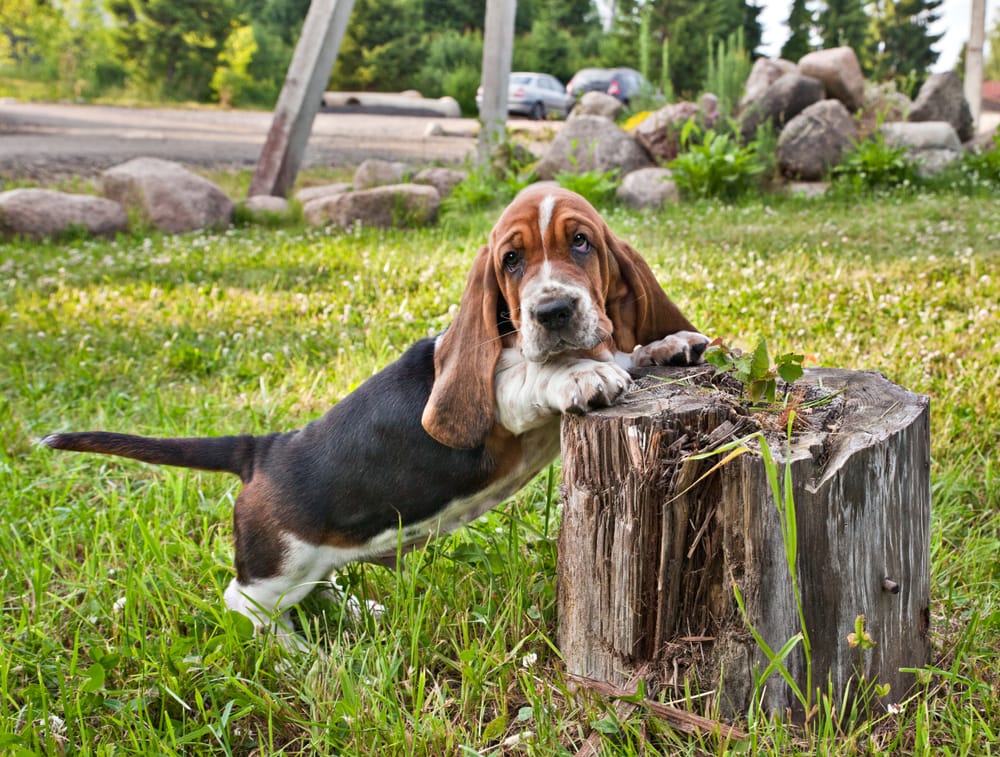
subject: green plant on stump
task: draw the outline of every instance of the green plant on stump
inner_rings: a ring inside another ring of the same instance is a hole
[[[717,372],[729,372],[745,386],[747,397],[752,405],[757,405],[763,403],[772,404],[776,402],[777,381],[779,377],[789,385],[802,376],[804,355],[793,353],[787,353],[778,357],[772,367],[769,355],[766,339],[762,339],[752,352],[745,353],[732,349],[721,343],[714,343],[707,348],[704,354],[705,361],[716,367]]]

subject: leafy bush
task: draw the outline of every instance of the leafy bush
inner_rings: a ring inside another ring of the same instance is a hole
[[[483,50],[483,40],[480,32],[459,32],[455,30],[446,30],[424,38],[427,54],[416,77],[416,86],[426,97],[452,96],[457,100],[464,115],[476,114],[475,93],[480,81]]]
[[[560,186],[580,194],[596,207],[602,207],[610,205],[614,199],[619,182],[619,173],[617,169],[606,171],[566,171],[557,173],[554,177]]]
[[[537,176],[522,157],[518,148],[507,141],[497,147],[490,162],[475,166],[470,169],[466,178],[454,187],[451,193],[442,203],[442,210],[446,213],[465,213],[495,204],[503,204],[508,202],[525,187],[537,180]]]
[[[734,199],[750,190],[757,183],[757,177],[764,169],[759,160],[756,145],[741,146],[735,136],[710,129],[703,132],[694,120],[690,120],[681,131],[681,141],[682,153],[667,165],[673,172],[673,179],[681,193],[688,197]]]
[[[887,143],[882,133],[877,130],[870,138],[854,144],[853,148],[831,172],[832,177],[841,189],[848,189],[856,193],[863,193],[875,190],[914,185],[917,178],[915,163],[907,157],[907,148],[902,146],[896,147]]]

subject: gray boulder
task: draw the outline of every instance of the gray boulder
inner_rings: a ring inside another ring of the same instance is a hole
[[[963,91],[963,85],[956,72],[950,71],[931,75],[922,86],[910,110],[909,122],[946,121],[951,124],[961,142],[965,142],[976,136],[970,108]]]
[[[299,190],[295,194],[295,198],[304,205],[309,202],[324,196],[339,194],[350,191],[353,187],[352,183],[343,182],[305,187]]]
[[[356,225],[381,228],[417,226],[432,223],[436,220],[441,199],[433,186],[413,184],[401,184],[384,186],[320,197],[305,204],[303,211],[306,221],[315,227],[332,223],[347,229]]]
[[[616,98],[604,92],[588,91],[582,96],[571,112],[571,117],[588,116],[601,116],[615,121],[624,109],[624,104]]]
[[[839,100],[852,112],[860,108],[864,100],[865,80],[855,51],[848,45],[809,53],[799,60],[798,65],[799,72],[803,75],[812,77],[821,81],[828,97]]]
[[[468,174],[464,171],[440,167],[432,167],[420,170],[414,177],[413,183],[432,186],[437,190],[439,195],[442,199],[450,195],[455,186],[466,178]]]
[[[719,102],[718,96],[710,92],[706,92],[699,98],[700,116],[702,123],[706,129],[714,128],[720,117]]]
[[[906,120],[912,105],[911,100],[904,94],[897,91],[895,85],[891,83],[884,84],[868,84],[865,88],[864,102],[859,114],[860,128],[860,138],[863,139],[872,134],[881,123]]]
[[[679,192],[675,183],[671,179],[671,170],[664,168],[650,167],[637,170],[626,175],[616,191],[616,197],[619,202],[634,208],[660,208],[669,202],[676,202],[679,198]]]
[[[764,92],[742,115],[740,127],[742,137],[746,142],[753,139],[759,126],[770,123],[779,129],[809,106],[824,98],[824,85],[817,79],[796,73],[788,73],[773,82]]]
[[[822,181],[804,182],[798,182],[794,181],[786,184],[783,188],[784,195],[802,198],[807,200],[826,195],[829,192],[830,186],[829,182]]]
[[[698,118],[700,114],[699,106],[692,102],[683,101],[669,104],[652,113],[634,128],[632,132],[634,137],[657,162],[665,163],[675,159],[680,151],[680,135],[685,124],[693,118]]]
[[[355,172],[353,182],[354,187],[359,190],[380,186],[399,184],[404,182],[409,172],[408,166],[402,162],[390,161],[379,159],[366,159],[358,167]]]
[[[98,196],[65,193],[46,189],[22,188],[0,193],[0,235],[38,238],[59,236],[74,230],[83,230],[94,235],[110,235],[128,230],[128,212],[118,203]]]
[[[894,147],[905,147],[907,151],[907,158],[916,162],[918,175],[925,177],[941,172],[948,165],[962,157],[962,146],[957,133],[951,124],[946,121],[926,121],[924,122],[898,122],[882,124],[880,132],[887,144]]]
[[[242,208],[252,222],[259,223],[269,223],[276,219],[283,220],[291,217],[289,202],[285,197],[266,195],[252,195],[241,203]]]
[[[777,159],[780,170],[784,175],[807,181],[819,180],[829,169],[837,164],[846,150],[857,137],[857,125],[844,104],[838,100],[826,99],[811,105],[786,124],[779,137],[777,148]]]
[[[282,214],[287,213],[289,205],[287,199],[283,197],[267,195],[252,195],[243,203],[245,208],[253,212]]]
[[[640,168],[649,166],[652,162],[649,155],[643,147],[609,119],[597,116],[580,116],[567,121],[549,147],[546,153],[536,166],[536,172],[541,179],[550,179],[562,171],[608,171],[616,169],[624,175]]]
[[[739,104],[740,111],[743,111],[759,99],[770,85],[786,73],[795,73],[799,71],[793,62],[783,59],[758,58],[754,63],[744,88],[744,93]]]
[[[104,171],[100,178],[101,191],[108,198],[136,211],[154,227],[163,231],[178,233],[209,227],[229,226],[233,213],[233,203],[218,185],[173,162],[154,158],[143,157],[134,159]]]

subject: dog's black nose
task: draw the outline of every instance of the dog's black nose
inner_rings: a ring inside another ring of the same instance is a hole
[[[533,314],[537,322],[548,330],[558,330],[566,326],[573,317],[576,307],[576,300],[568,297],[562,297],[545,300],[535,307]]]

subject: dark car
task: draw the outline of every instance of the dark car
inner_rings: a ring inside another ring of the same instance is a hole
[[[563,118],[567,116],[574,102],[561,82],[551,75],[532,72],[512,72],[509,77],[508,98],[508,112],[525,115],[537,120],[545,119],[551,112]],[[482,109],[482,86],[477,89],[476,100],[477,108]]]
[[[640,94],[653,92],[653,86],[635,69],[624,67],[617,68],[583,68],[575,74],[567,85],[566,90],[576,101],[587,91],[599,91],[614,96],[626,105],[630,103],[631,99]]]

